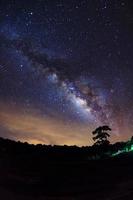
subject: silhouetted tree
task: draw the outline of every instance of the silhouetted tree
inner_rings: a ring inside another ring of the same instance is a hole
[[[92,132],[93,135],[97,135],[93,137],[94,142],[95,141],[94,145],[109,145],[110,141],[109,143],[108,137],[110,137],[110,133],[109,135],[107,131],[111,131],[111,128],[108,126],[101,126],[97,128]]]
[[[133,135],[131,138],[131,142],[133,143]]]

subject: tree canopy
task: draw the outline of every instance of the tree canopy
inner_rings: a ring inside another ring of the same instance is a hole
[[[93,144],[98,145],[109,144],[110,143],[108,139],[110,136],[111,135],[107,132],[112,130],[111,129],[109,126],[105,125],[106,126],[101,126],[95,129],[92,133],[92,134],[96,136],[93,137],[93,140],[96,142]]]

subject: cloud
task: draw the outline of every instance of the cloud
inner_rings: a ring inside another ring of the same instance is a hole
[[[6,137],[17,140],[25,141],[36,144],[38,143],[53,144],[63,144],[72,145],[76,144],[80,146],[84,145],[88,139],[88,134],[86,134],[86,130],[88,130],[88,126],[85,127],[81,125],[66,123],[63,121],[58,119],[47,117],[43,117],[37,113],[36,113],[34,109],[27,113],[22,112],[23,108],[18,108],[8,109],[6,108],[6,104],[1,104],[0,107],[2,106],[0,114],[0,119],[1,123],[0,128],[0,135],[4,137]],[[90,139],[90,145],[92,142],[91,137]]]

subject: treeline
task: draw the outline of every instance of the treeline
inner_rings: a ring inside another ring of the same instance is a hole
[[[107,158],[111,156],[112,154],[122,150],[123,149],[127,146],[128,142],[118,142],[114,144],[104,145],[97,145],[82,147],[75,146],[71,146],[63,145],[65,146],[56,145],[50,146],[52,145],[48,145],[36,144],[38,145],[29,144],[26,142],[23,143],[19,141],[17,142],[12,140],[1,138],[0,139],[0,156],[10,156],[20,157],[26,159],[26,158],[35,159],[42,159],[48,161],[63,161],[61,160],[68,161],[84,161],[92,159],[101,158]]]

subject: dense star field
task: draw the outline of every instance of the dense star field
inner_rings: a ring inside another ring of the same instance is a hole
[[[93,144],[91,131],[100,125],[108,124],[112,129],[111,142],[129,139],[133,134],[133,36],[133,4],[132,0],[54,0],[1,0],[0,3],[0,136],[32,143],[61,144],[74,145],[89,145]]]

